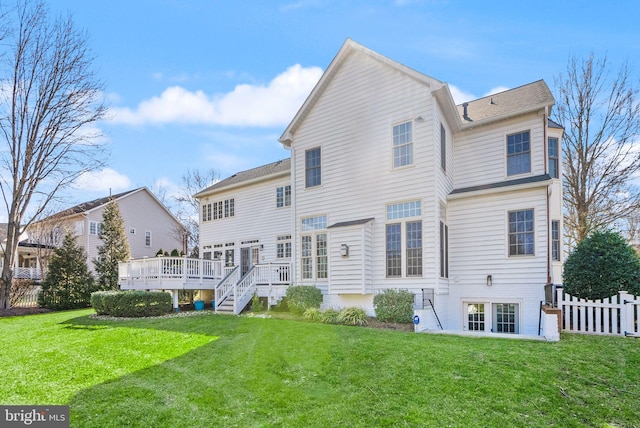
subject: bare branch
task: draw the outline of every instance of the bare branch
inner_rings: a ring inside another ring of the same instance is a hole
[[[613,227],[640,207],[640,193],[632,181],[640,169],[640,151],[634,149],[633,144],[638,141],[640,134],[640,100],[637,86],[631,82],[628,64],[624,64],[611,76],[607,58],[595,59],[593,53],[589,58],[580,60],[574,57],[569,59],[565,75],[560,75],[555,79],[557,105],[554,119],[565,126],[565,134],[563,139],[565,224],[568,234],[569,244],[579,242],[595,229]]]
[[[7,285],[11,283],[12,269],[19,236],[55,199],[57,194],[85,172],[97,169],[103,165],[105,147],[95,141],[95,133],[86,131],[94,123],[102,118],[105,112],[102,96],[103,88],[92,69],[93,58],[86,43],[86,34],[76,30],[70,18],[51,19],[44,4],[35,0],[19,0],[16,9],[0,12],[0,28],[7,29],[0,69],[0,135],[7,149],[0,151],[0,189],[8,217],[7,241],[0,287],[0,307],[6,307],[9,297]]]

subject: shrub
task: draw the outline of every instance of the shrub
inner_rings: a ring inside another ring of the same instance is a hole
[[[598,299],[607,298],[621,291],[625,291],[640,296],[640,258],[636,252],[619,234],[609,231],[595,231],[577,245],[575,249],[569,256],[564,264],[563,283],[564,291],[576,297],[588,299]]]
[[[363,326],[367,324],[367,317],[365,311],[361,308],[352,307],[350,308],[345,308],[340,311],[337,319],[338,323],[347,325],[358,326]]]
[[[303,317],[308,320],[313,321],[320,321],[322,316],[322,315],[321,311],[317,308],[309,308],[304,311]]]
[[[172,308],[172,297],[169,293],[159,292],[137,291],[100,291],[91,294],[91,305],[99,315],[108,315],[116,317],[135,317],[158,316],[171,312]]]
[[[383,293],[375,295],[373,300],[376,317],[383,322],[408,323],[412,322],[415,295],[407,290],[402,290],[388,289]]]
[[[286,296],[290,312],[301,316],[307,308],[319,308],[323,298],[321,291],[317,288],[313,286],[292,286],[287,289]]]
[[[49,263],[48,273],[41,285],[41,291],[38,296],[38,305],[55,310],[63,310],[81,308],[90,306],[90,294],[96,290],[95,282],[88,269],[85,252],[76,242],[74,236],[67,234],[61,247],[55,249]]]
[[[321,322],[328,324],[336,324],[340,323],[338,321],[339,313],[337,310],[333,309],[328,309],[321,313]]]
[[[257,294],[258,293],[255,293],[252,299],[251,304],[251,308],[252,312],[260,312],[264,311],[264,304],[263,302]]]

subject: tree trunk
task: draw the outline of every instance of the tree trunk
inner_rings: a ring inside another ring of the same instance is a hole
[[[15,262],[15,251],[11,249],[17,248],[17,242],[19,234],[19,227],[16,223],[10,219],[7,226],[7,239],[3,256],[2,272],[0,278],[0,308],[5,309],[9,309],[10,307],[11,288],[13,277],[13,269]]]

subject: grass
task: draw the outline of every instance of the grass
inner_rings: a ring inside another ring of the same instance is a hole
[[[0,404],[70,404],[72,427],[281,426],[293,427],[448,426],[566,426],[638,426],[640,422],[640,342],[631,338],[566,335],[557,343],[431,335],[302,322],[288,319],[271,319],[210,315],[134,321],[101,321],[89,319],[90,309],[30,316],[0,319]]]

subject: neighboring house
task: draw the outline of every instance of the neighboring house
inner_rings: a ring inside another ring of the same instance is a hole
[[[216,306],[235,293],[253,293],[250,282],[261,296],[270,280],[251,279],[253,264],[258,267],[290,261],[291,284],[317,286],[324,294],[323,308],[360,306],[373,316],[373,296],[388,289],[407,289],[416,295],[416,308],[428,307],[430,327],[449,330],[537,335],[540,303],[544,298],[544,284],[561,282],[562,252],[562,198],[560,144],[564,129],[548,119],[555,101],[543,80],[456,106],[447,84],[408,68],[348,39],[280,138],[292,158],[236,174],[196,194],[201,206],[200,239],[201,253],[227,266],[222,274],[211,275],[207,288],[216,290]],[[136,285],[130,276],[127,288],[149,288],[148,281]],[[239,276],[229,281],[230,266],[238,266]],[[230,292],[230,281],[239,287]],[[202,282],[186,286],[196,288]]]
[[[63,229],[75,234],[77,244],[84,248],[87,253],[88,266],[92,271],[94,267],[93,261],[98,255],[98,248],[103,242],[97,237],[102,226],[103,212],[108,202],[113,199],[117,202],[124,225],[130,248],[132,258],[154,257],[159,249],[170,252],[173,248],[183,252],[186,231],[180,223],[153,194],[145,186],[136,189],[110,196],[97,199],[77,205],[48,217],[39,222],[30,230],[35,233],[36,227],[46,230],[48,225],[52,225],[48,234],[57,235],[61,238],[64,234]],[[31,236],[33,241],[42,240],[42,232],[36,236]]]
[[[38,280],[42,279],[42,271],[37,262],[39,253],[48,249],[46,245],[41,245],[30,242],[24,232],[20,238],[17,249],[17,256],[14,267],[13,276],[18,279],[29,279]],[[7,223],[0,223],[0,256],[6,247],[7,235]],[[0,258],[0,269],[4,261]]]

